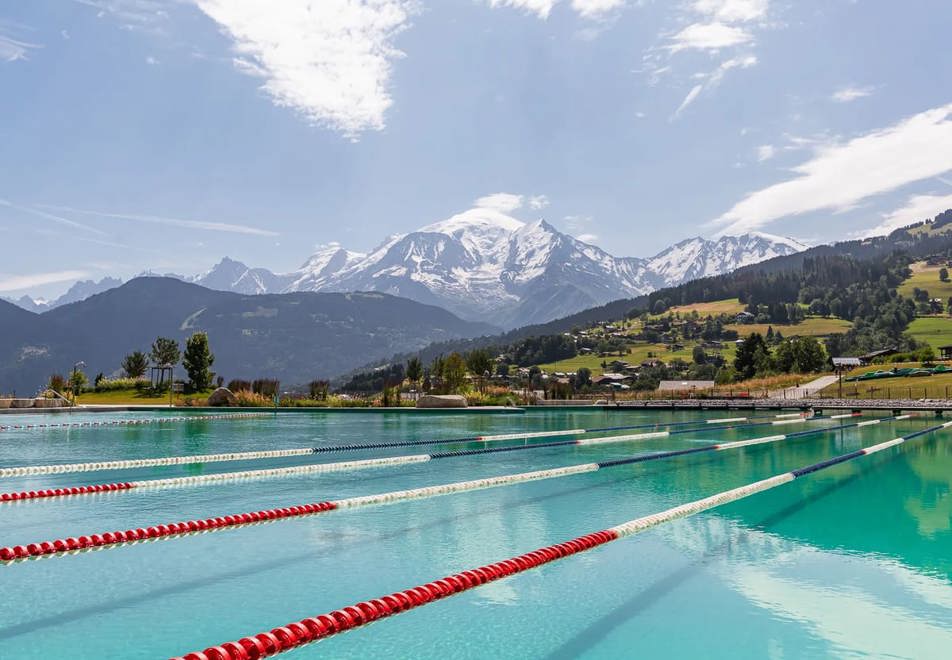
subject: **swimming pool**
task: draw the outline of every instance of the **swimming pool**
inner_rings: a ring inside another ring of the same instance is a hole
[[[712,657],[742,658],[871,655],[924,658],[945,656],[952,642],[952,432],[945,432],[818,473],[765,493],[490,584],[288,653],[287,657],[507,658]],[[343,511],[105,550],[0,566],[0,656],[14,658],[166,658],[251,634],[535,549],[930,426],[932,419],[918,418],[546,480]],[[492,453],[351,472],[247,480],[0,504],[0,545],[4,546],[600,461],[787,432],[754,427],[723,429],[702,422],[728,413],[573,410],[541,410],[519,415],[307,412],[246,419],[180,421],[135,425],[0,432],[0,467],[187,455],[697,420],[700,430],[638,442]],[[0,481],[3,492],[406,455],[430,448],[392,448],[319,455],[11,478]],[[802,427],[834,426],[843,420],[814,420]],[[163,414],[118,413],[111,418],[156,417]],[[73,420],[110,418],[76,413]],[[467,443],[441,448],[465,449],[484,445]],[[542,442],[511,440],[502,446]]]

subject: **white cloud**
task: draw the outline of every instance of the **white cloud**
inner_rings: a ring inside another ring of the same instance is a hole
[[[88,271],[76,270],[64,270],[59,271],[40,273],[29,275],[6,277],[0,278],[0,291],[4,292],[19,291],[39,286],[80,279],[89,276]]]
[[[504,7],[510,7],[536,14],[539,18],[546,19],[558,0],[488,0],[489,6],[493,8]]]
[[[721,233],[736,234],[758,228],[780,218],[825,209],[836,211],[846,210],[865,199],[916,181],[942,174],[952,169],[952,103],[914,115],[886,128],[877,130],[844,143],[833,143],[817,149],[812,158],[793,169],[797,177],[748,194],[714,222],[725,226]]]
[[[278,106],[291,108],[316,124],[334,129],[352,138],[366,130],[382,130],[385,126],[385,114],[393,102],[389,89],[392,61],[404,55],[393,44],[395,37],[406,28],[419,7],[417,0],[283,0],[264,4],[257,0],[195,0],[201,10],[219,24],[232,41],[239,70],[265,78],[263,89]]]
[[[277,232],[244,225],[215,222],[198,221],[150,215],[121,213],[114,213],[77,209],[63,206],[47,205],[41,205],[45,208],[57,211],[109,219],[119,219],[145,223],[179,227],[192,229],[260,236],[279,236]]]
[[[841,103],[847,103],[861,98],[870,96],[874,91],[874,87],[862,87],[848,86],[838,90],[832,94],[831,99],[836,102]]]
[[[622,8],[627,4],[627,0],[571,0],[571,7],[581,18],[592,19],[600,19],[613,12]],[[560,0],[486,0],[491,8],[505,7],[519,9],[535,15],[541,19],[546,20]]]
[[[776,148],[772,145],[762,145],[757,148],[757,158],[758,162],[763,162],[771,159],[775,156],[776,152]]]
[[[146,63],[153,66],[159,64],[159,60],[153,56],[147,56],[145,62],[146,60]]]
[[[718,50],[739,45],[750,44],[753,40],[753,36],[745,29],[719,22],[710,23],[694,23],[686,27],[672,37],[668,49],[673,53],[685,50]]]
[[[625,6],[627,0],[572,0],[572,7],[581,17],[589,19],[596,19],[604,16]]]
[[[590,233],[584,233],[577,236],[576,237],[578,240],[584,243],[593,244],[598,241],[598,235]]]
[[[908,198],[904,206],[883,215],[883,221],[875,227],[865,232],[861,232],[862,236],[867,237],[878,236],[888,234],[894,230],[933,218],[940,213],[952,208],[952,194],[947,195],[915,195]]]
[[[523,196],[510,193],[495,193],[478,198],[473,204],[478,208],[483,208],[495,210],[501,213],[508,214],[520,209],[523,205]]]
[[[540,210],[550,205],[550,201],[546,195],[538,195],[534,196],[529,196],[527,203],[530,209],[535,210]]]
[[[768,9],[769,0],[696,0],[693,5],[693,9],[698,13],[708,15],[718,20],[728,22],[746,22],[764,18]]]

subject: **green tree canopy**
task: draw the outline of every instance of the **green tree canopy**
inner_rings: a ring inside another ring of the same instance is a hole
[[[187,339],[184,355],[182,362],[189,378],[189,385],[192,390],[198,392],[208,390],[215,375],[209,370],[215,360],[210,348],[207,334],[203,332],[197,332]]]
[[[455,352],[445,358],[443,366],[443,385],[448,393],[455,393],[459,392],[465,382],[466,370],[466,365],[463,357],[459,353]]]
[[[151,359],[154,365],[158,366],[163,365],[173,365],[179,362],[181,355],[178,343],[173,339],[163,337],[159,337],[152,343],[151,354]]]
[[[405,371],[407,379],[411,381],[414,385],[418,383],[422,377],[423,371],[422,363],[419,357],[412,357],[407,360],[406,371]]]
[[[121,365],[122,368],[128,378],[140,378],[144,376],[148,365],[148,356],[144,353],[140,351],[134,351],[123,358]]]

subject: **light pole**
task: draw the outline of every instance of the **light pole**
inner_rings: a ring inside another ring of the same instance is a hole
[[[72,400],[72,406],[75,407],[76,403],[76,399],[78,386],[77,373],[80,368],[85,368],[86,366],[85,361],[77,361],[73,366],[71,380]]]

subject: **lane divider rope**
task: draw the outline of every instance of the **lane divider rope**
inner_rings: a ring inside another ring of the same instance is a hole
[[[620,459],[582,464],[395,491],[306,504],[265,511],[250,512],[200,520],[169,523],[131,530],[79,536],[38,543],[0,548],[0,563],[57,556],[81,550],[113,548],[134,543],[179,537],[194,533],[241,527],[282,518],[290,518],[314,515],[333,510],[385,504],[562,477],[597,471],[610,468],[710,451],[720,451],[779,441],[783,439],[837,431],[859,426],[861,422],[847,425],[710,445],[680,450],[641,455]],[[122,490],[137,487],[132,483],[103,485],[90,492],[98,492]],[[270,514],[275,511],[284,512],[281,516]],[[861,423],[866,425],[890,419]]]
[[[694,432],[699,429],[676,430],[569,440],[502,447],[494,447],[336,462],[253,470],[238,471],[158,479],[109,483],[0,493],[0,502],[31,500],[55,497],[82,495],[147,488],[182,487],[221,482],[265,478],[279,478],[302,475],[349,471],[420,463],[447,458],[569,446],[586,446],[630,442]],[[779,422],[760,423],[724,426],[717,430],[725,430],[775,424]],[[276,450],[268,453],[281,456],[300,455],[303,450]],[[11,476],[33,475],[28,468],[10,468],[13,472]]]
[[[952,421],[901,437],[710,496],[560,543],[548,546],[495,563],[464,571],[415,587],[351,605],[331,612],[303,619],[263,632],[174,658],[171,660],[256,660],[278,654],[364,625],[477,587],[642,532],[667,522],[693,515],[781,486],[801,477],[862,456],[866,456],[901,444],[918,437],[952,426]]]
[[[690,424],[697,425],[700,421],[665,424],[655,424],[552,431],[512,434],[473,436],[462,438],[387,442],[240,452],[230,452],[213,454],[119,460],[31,466],[0,467],[0,478],[113,470],[218,462],[260,460],[337,452],[394,448],[424,445],[459,444],[470,442],[493,442],[528,438],[553,437],[645,428],[674,427]],[[700,429],[676,430],[669,433],[685,433]],[[742,428],[735,424],[724,428]],[[759,422],[756,424],[769,424],[777,422]],[[803,421],[813,418],[803,417]],[[650,435],[644,437],[663,437]]]
[[[55,423],[0,425],[0,431],[17,430],[93,427],[103,427],[129,425],[142,425],[154,423],[239,419],[269,416],[274,413],[233,413],[229,414],[168,416],[164,417],[140,418],[94,421]]]

